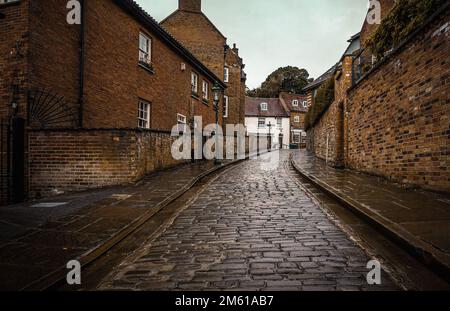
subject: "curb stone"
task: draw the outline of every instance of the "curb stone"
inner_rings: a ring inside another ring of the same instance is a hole
[[[448,256],[424,242],[404,229],[399,225],[384,217],[380,214],[364,206],[349,196],[344,194],[337,189],[331,186],[303,170],[295,163],[292,153],[290,159],[290,163],[299,174],[310,182],[315,186],[329,195],[347,208],[373,225],[404,248],[410,253],[424,264],[436,272],[450,283],[450,260]]]

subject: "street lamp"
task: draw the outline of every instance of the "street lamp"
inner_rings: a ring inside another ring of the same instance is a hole
[[[272,135],[271,131],[273,124],[272,126],[271,122],[270,120],[268,124],[269,130],[269,146],[270,144],[269,152],[271,152],[272,148]]]
[[[216,132],[215,134],[216,138],[216,142],[215,146],[216,150],[216,155],[214,163],[216,165],[221,165],[221,162],[219,158],[219,134],[218,136],[219,130],[219,102],[222,89],[221,88],[217,81],[216,81],[212,89],[214,98],[213,97],[216,122]]]

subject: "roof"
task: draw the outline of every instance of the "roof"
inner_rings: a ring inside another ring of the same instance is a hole
[[[334,73],[339,64],[340,63],[338,63],[334,65],[322,75],[318,78],[306,86],[303,90],[304,91],[306,91],[317,88],[318,87],[324,82],[330,78]]]
[[[284,92],[280,93],[280,99],[285,102],[284,103],[289,112],[302,112],[306,113],[308,110],[307,106],[306,109],[302,104],[303,101],[307,101],[307,96],[305,95],[291,93]],[[299,102],[298,106],[293,106],[293,102],[294,100],[298,100]]]
[[[185,10],[177,9],[172,13],[161,21],[160,24],[161,25],[162,25],[168,20],[173,17],[177,14],[181,12],[192,14],[198,14],[204,17],[208,23],[212,26],[217,33],[225,39],[227,39],[222,33],[207,16],[202,12],[196,12]]]
[[[197,69],[199,72],[212,81],[218,82],[222,89],[226,89],[227,87],[225,83],[197,58],[168,32],[156,22],[156,20],[152,17],[133,0],[112,0],[130,14],[138,21],[147,27],[172,49],[176,52]]]
[[[258,98],[246,97],[245,109],[245,113],[246,117],[289,117],[289,115],[283,107],[279,99],[277,98]],[[268,103],[268,111],[261,111],[261,103]]]

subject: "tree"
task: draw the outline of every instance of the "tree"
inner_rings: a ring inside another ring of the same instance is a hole
[[[269,75],[266,80],[262,83],[261,87],[248,91],[247,95],[251,97],[275,98],[279,96],[279,93],[283,91],[285,92],[302,93],[302,89],[309,83],[309,72],[305,69],[301,69],[297,67],[287,66],[278,69]]]

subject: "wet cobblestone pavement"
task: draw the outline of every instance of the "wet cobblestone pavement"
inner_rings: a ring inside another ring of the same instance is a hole
[[[98,289],[107,290],[269,290],[275,291],[322,290],[397,290],[387,273],[382,273],[382,285],[370,286],[366,281],[368,256],[332,221],[318,205],[299,188],[294,170],[289,166],[289,152],[281,152],[278,168],[268,171],[263,169],[261,160],[248,161],[227,171],[206,187],[204,191],[155,237],[132,254],[103,281]]]

